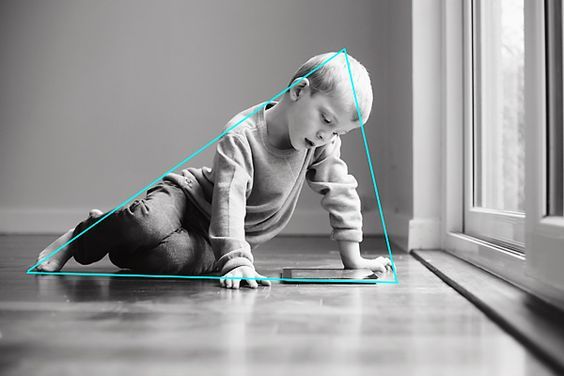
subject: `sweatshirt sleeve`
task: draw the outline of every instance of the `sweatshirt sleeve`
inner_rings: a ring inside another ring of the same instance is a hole
[[[315,151],[313,162],[308,169],[306,179],[312,190],[322,195],[321,205],[329,212],[330,224],[333,230],[331,236],[332,240],[362,241],[362,219],[360,199],[356,190],[358,184],[355,178],[348,173],[347,165],[340,157],[340,150],[341,142],[340,137],[335,136],[331,142]]]
[[[245,232],[244,223],[246,212],[246,202],[247,194],[251,188],[253,172],[252,159],[250,149],[245,139],[237,135],[229,133],[222,138],[218,143],[213,165],[214,183],[209,234],[211,245],[215,255],[218,269],[223,275],[236,267],[246,265],[254,268],[253,257],[249,243],[245,239]]]

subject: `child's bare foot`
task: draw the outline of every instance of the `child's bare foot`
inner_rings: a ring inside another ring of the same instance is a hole
[[[58,251],[58,252],[37,267],[37,271],[46,271],[51,272],[60,270],[72,256],[71,251],[68,246]],[[38,260],[41,260],[49,255],[71,239],[75,228],[72,228],[44,249],[38,256]],[[94,209],[89,212],[89,217],[94,218],[98,218],[104,213],[98,209]]]
[[[47,260],[35,268],[39,271],[43,271],[52,272],[61,270],[61,269],[72,256],[71,251],[68,246],[59,251]],[[38,261],[48,256],[62,245],[68,242],[72,237],[73,231],[74,233],[74,228],[72,228],[45,248],[43,251],[41,251],[38,257]]]
[[[103,212],[101,210],[97,209],[92,209],[89,213],[89,217],[96,218],[98,218],[103,215]]]

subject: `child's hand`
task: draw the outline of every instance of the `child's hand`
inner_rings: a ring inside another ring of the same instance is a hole
[[[257,288],[259,283],[265,286],[271,286],[271,282],[268,280],[263,280],[245,279],[248,278],[267,278],[255,272],[254,268],[247,266],[240,266],[223,275],[220,279],[220,286],[227,288],[238,289],[242,278],[250,288]]]
[[[384,257],[380,256],[382,257],[378,257],[375,259],[365,259],[366,265],[367,268],[373,271],[376,275],[380,276],[384,274],[388,271],[392,270],[391,262],[389,258],[388,257]]]

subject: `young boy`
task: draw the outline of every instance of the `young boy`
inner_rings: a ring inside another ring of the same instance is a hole
[[[254,111],[259,110],[220,139],[217,145],[213,168],[186,168],[180,174],[172,173],[147,191],[145,199],[139,199],[113,213],[42,264],[36,269],[46,271],[59,271],[72,256],[80,264],[89,264],[100,260],[107,254],[116,266],[146,273],[183,274],[195,275],[218,272],[224,277],[219,280],[222,287],[238,289],[242,279],[252,288],[270,283],[254,269],[252,250],[277,235],[289,221],[294,210],[304,181],[315,191],[324,196],[320,204],[328,211],[333,230],[331,238],[337,241],[344,268],[370,269],[378,274],[385,273],[391,266],[388,258],[365,259],[360,254],[359,244],[362,240],[362,219],[356,181],[348,172],[346,163],[340,158],[341,136],[360,126],[344,54],[340,54],[306,78],[302,78],[336,53],[327,53],[313,57],[300,67],[290,82],[291,87],[278,102],[262,103],[241,112],[228,122],[226,130]],[[368,71],[357,60],[348,56],[362,119],[365,123],[371,111],[373,95]],[[44,258],[95,222],[104,213],[92,209],[88,218],[62,236],[40,253],[39,259]]]

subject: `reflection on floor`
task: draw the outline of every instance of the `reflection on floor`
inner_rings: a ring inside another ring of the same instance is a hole
[[[409,255],[398,251],[394,252],[400,284],[367,286],[273,284],[271,288],[228,290],[219,288],[216,281],[208,281],[46,276],[27,276],[25,271],[39,251],[54,239],[54,235],[0,236],[0,375],[62,374],[179,375],[191,374],[270,375],[312,374],[331,375],[381,374],[400,375],[538,375],[552,374],[534,356],[472,305]],[[278,238],[255,251],[257,270],[269,276],[277,278],[283,267],[339,267],[340,263],[335,244],[324,238]],[[367,239],[362,248],[373,256],[385,254],[384,239]],[[116,271],[108,262],[85,268],[70,263],[65,270]]]

